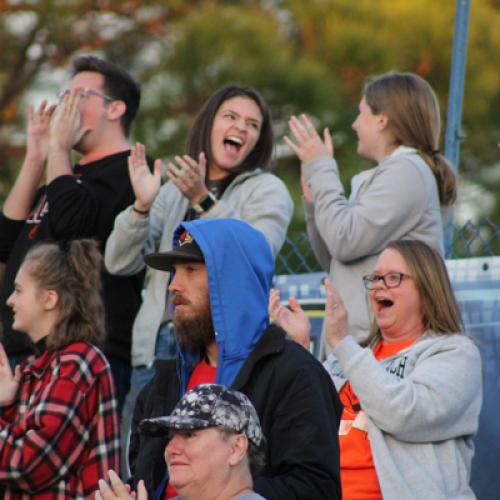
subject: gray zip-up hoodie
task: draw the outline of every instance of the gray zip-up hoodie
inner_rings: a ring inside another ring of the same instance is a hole
[[[384,500],[459,499],[476,498],[469,485],[472,458],[474,453],[473,438],[477,431],[482,400],[481,354],[474,342],[464,334],[440,335],[427,332],[412,345],[393,356],[377,361],[370,348],[361,348],[350,335],[339,343],[324,363],[339,392],[348,379],[368,419],[368,431],[374,463]]]

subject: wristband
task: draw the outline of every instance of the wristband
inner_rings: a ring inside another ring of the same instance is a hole
[[[149,209],[144,211],[137,209],[133,204],[132,206],[132,210],[138,214],[143,216],[147,216],[148,215],[150,211]]]
[[[216,203],[217,199],[211,192],[208,192],[207,196],[191,207],[196,211],[197,214],[201,215],[211,209],[215,203]]]

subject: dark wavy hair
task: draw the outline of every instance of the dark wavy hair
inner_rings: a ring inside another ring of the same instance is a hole
[[[254,148],[238,167],[239,172],[254,170],[259,167],[265,169],[269,168],[274,148],[274,138],[269,109],[263,97],[254,88],[231,84],[218,89],[207,101],[197,116],[189,132],[185,148],[186,153],[196,159],[201,152],[205,152],[208,166],[212,158],[211,141],[211,133],[215,115],[222,104],[229,99],[236,97],[245,97],[254,101],[259,108],[263,119],[259,138]]]
[[[73,342],[82,341],[97,345],[102,345],[105,333],[104,310],[100,293],[101,285],[101,277],[102,257],[96,240],[85,239],[52,243],[43,243],[33,247],[27,254],[23,264],[41,289],[54,290],[58,297],[57,307],[58,311],[58,319],[52,331],[47,338],[47,347],[52,350],[59,350]]]
[[[129,135],[132,122],[137,114],[140,103],[141,93],[140,85],[124,70],[115,64],[91,55],[85,55],[76,58],[72,61],[73,76],[79,73],[88,71],[98,73],[102,75],[104,79],[103,89],[105,93],[114,99],[125,102],[126,110],[120,120],[125,137]]]

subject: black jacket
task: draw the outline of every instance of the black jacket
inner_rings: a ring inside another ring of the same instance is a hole
[[[319,362],[309,353],[299,345],[286,339],[283,330],[271,325],[258,342],[236,377],[233,388],[245,393],[253,403],[259,415],[268,446],[266,467],[254,480],[254,489],[268,500],[306,500],[341,499],[339,463],[338,428],[342,407],[330,377]],[[142,391],[137,401],[134,413],[130,451],[130,461],[134,482],[144,478],[151,498],[164,477],[166,469],[163,457],[167,439],[143,436],[136,432],[141,419],[169,415],[180,398],[180,389],[175,360],[156,362],[156,376]]]
[[[12,330],[12,311],[6,304],[7,297],[12,293],[15,276],[27,252],[34,244],[45,241],[91,238],[98,240],[102,251],[113,228],[115,216],[132,203],[135,198],[129,179],[127,161],[130,151],[124,151],[85,165],[75,165],[74,174],[56,177],[49,185],[38,190],[32,211],[26,220],[11,220],[0,213],[0,262],[6,262],[4,281],[0,295],[3,330],[3,342],[8,354],[15,354],[30,351],[32,345],[27,336]],[[106,315],[107,342],[105,349],[107,354],[130,362],[131,328],[141,302],[141,294],[144,272],[128,277],[118,277],[102,271],[102,292]]]

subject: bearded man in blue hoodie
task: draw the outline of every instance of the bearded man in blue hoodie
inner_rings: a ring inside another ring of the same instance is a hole
[[[264,236],[245,222],[232,219],[201,219],[181,224],[174,235],[174,250],[145,256],[146,263],[153,268],[175,273],[169,285],[175,307],[174,321],[178,344],[177,360],[157,361],[155,377],[143,390],[135,406],[129,457],[134,484],[144,479],[150,498],[173,498],[177,494],[168,484],[168,474],[163,457],[168,438],[142,435],[138,429],[141,419],[169,415],[186,390],[202,383],[217,383],[245,393],[257,410],[268,445],[265,465],[254,478],[254,490],[267,499],[302,500],[340,499],[339,447],[337,438],[341,407],[337,394],[329,376],[322,366],[311,354],[294,342],[287,340],[284,331],[277,326],[269,325],[268,303],[275,262]]]

